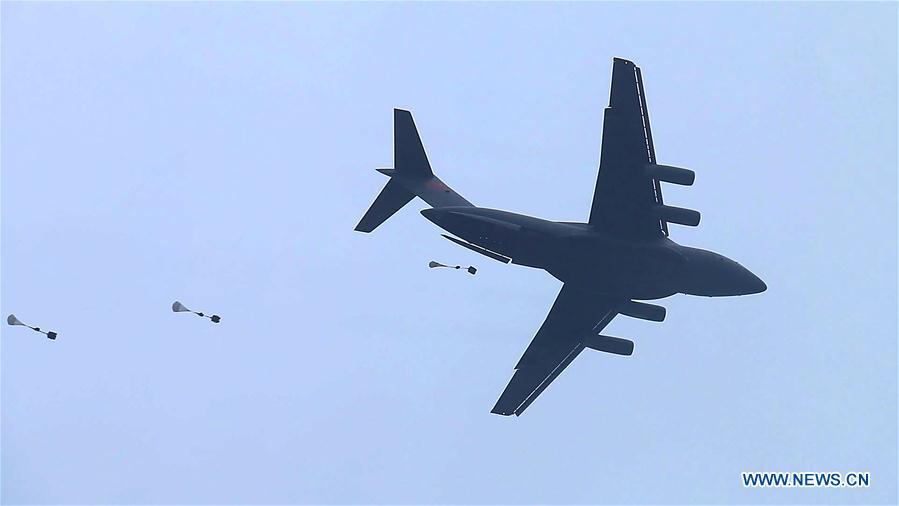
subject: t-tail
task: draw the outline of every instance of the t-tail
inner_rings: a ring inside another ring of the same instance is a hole
[[[394,108],[394,168],[375,169],[391,178],[355,228],[356,231],[371,232],[391,216],[417,196],[433,207],[472,206],[469,202],[433,174],[410,111]]]

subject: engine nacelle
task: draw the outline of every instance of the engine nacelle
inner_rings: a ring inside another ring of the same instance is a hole
[[[688,169],[665,165],[649,164],[646,167],[646,173],[651,177],[658,180],[680,185],[689,186],[693,184],[695,180],[695,172]]]
[[[618,310],[618,312],[629,317],[651,321],[660,322],[664,321],[666,314],[666,308],[661,306],[634,301],[626,301]]]
[[[653,208],[653,212],[655,216],[664,221],[671,223],[675,223],[688,226],[697,226],[700,221],[700,213],[694,210],[663,205],[660,205]]]
[[[600,335],[592,335],[587,337],[583,340],[583,344],[587,347],[595,350],[625,356],[629,356],[633,353],[634,343],[629,340],[615,337]]]

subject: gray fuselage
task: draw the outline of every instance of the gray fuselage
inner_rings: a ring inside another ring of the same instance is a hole
[[[584,223],[555,222],[499,210],[466,206],[425,209],[420,213],[445,230],[473,244],[508,257],[516,264],[543,269],[565,283],[571,283],[586,290],[640,300],[658,299],[678,293],[701,296],[731,296],[758,293],[767,289],[765,283],[742,265],[714,252],[679,245],[661,234],[656,238],[644,240],[617,237]]]

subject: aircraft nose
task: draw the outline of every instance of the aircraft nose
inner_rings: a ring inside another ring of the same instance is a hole
[[[754,294],[763,292],[767,290],[767,286],[765,282],[757,276],[747,269],[745,272],[746,276],[746,280],[745,285],[747,290],[746,294]]]

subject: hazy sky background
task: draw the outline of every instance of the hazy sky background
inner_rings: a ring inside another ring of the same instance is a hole
[[[897,27],[897,4],[208,4],[24,4],[2,3],[2,312],[60,333],[55,343],[21,327],[2,326],[2,502],[7,503],[367,503],[782,503],[895,503],[897,499]],[[613,55],[634,60],[643,70],[658,159],[697,171],[693,188],[665,187],[665,202],[703,212],[699,228],[671,227],[673,240],[729,255],[765,279],[770,289],[761,295],[719,299],[673,296],[663,325],[619,316],[606,331],[637,342],[630,359],[586,351],[519,419],[489,413],[561,286],[545,272],[500,264],[449,243],[417,211],[427,206],[418,199],[369,236],[351,230],[387,179],[371,169],[392,164],[392,107],[411,108],[436,173],[473,203],[564,221],[586,221],[592,196]],[[871,471],[870,489],[743,489],[739,472],[756,471]],[[169,309],[174,300],[224,317],[220,325]],[[478,266],[478,275],[426,268],[431,260]]]

